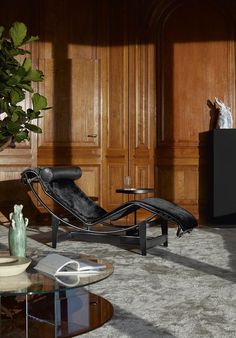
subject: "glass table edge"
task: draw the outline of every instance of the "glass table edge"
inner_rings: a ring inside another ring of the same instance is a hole
[[[107,267],[99,273],[95,274],[89,274],[83,277],[80,274],[80,281],[75,285],[63,285],[52,276],[47,275],[36,270],[31,265],[27,268],[25,272],[17,275],[6,277],[0,277],[0,285],[2,280],[4,279],[9,282],[14,279],[17,283],[18,278],[24,278],[26,282],[30,283],[29,285],[6,290],[1,289],[1,285],[0,288],[0,296],[30,295],[36,295],[52,293],[57,291],[61,292],[67,290],[89,286],[104,280],[110,276],[114,271],[113,265],[104,259],[99,259],[99,262],[103,263]],[[40,289],[39,286],[46,281],[48,289]],[[32,283],[32,278],[37,281]],[[91,258],[95,256],[87,256]]]

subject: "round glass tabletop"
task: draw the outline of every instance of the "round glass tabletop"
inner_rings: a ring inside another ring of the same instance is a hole
[[[57,291],[63,291],[64,289],[68,290],[69,289],[82,287],[96,283],[110,276],[113,272],[113,268],[112,264],[105,260],[97,258],[93,256],[79,255],[78,259],[93,261],[104,265],[106,267],[97,273],[83,275],[77,274],[73,275],[52,277],[37,271],[38,270],[33,269],[37,262],[33,260],[25,272],[12,276],[0,276],[0,295],[6,296],[23,294],[24,295],[34,295],[38,294],[51,293]]]
[[[155,189],[151,188],[118,188],[120,189],[116,189],[117,194],[118,193],[131,194],[142,194],[151,193],[155,192]]]

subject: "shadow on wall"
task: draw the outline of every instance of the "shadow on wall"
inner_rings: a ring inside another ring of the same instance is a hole
[[[211,214],[212,216],[212,198],[211,193],[213,188],[212,183],[212,162],[211,139],[211,133],[216,127],[219,114],[219,110],[216,106],[216,103],[208,99],[206,103],[209,109],[209,130],[204,132],[199,133],[199,222],[205,224],[211,223],[212,219]]]
[[[35,220],[35,216],[39,214],[39,212],[36,207],[33,203],[27,191],[27,188],[23,184],[20,179],[16,180],[0,181],[0,192],[1,190],[0,199],[0,224],[5,224],[9,222],[9,213],[12,212],[15,204],[22,204],[24,208],[23,209],[23,216],[29,218],[29,222],[31,220]]]

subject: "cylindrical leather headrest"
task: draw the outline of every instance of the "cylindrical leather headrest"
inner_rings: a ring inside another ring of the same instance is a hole
[[[82,175],[82,171],[80,167],[55,167],[51,168],[47,167],[49,168],[42,168],[40,171],[40,176],[42,180],[49,183],[53,181],[67,179],[74,180],[79,179]]]

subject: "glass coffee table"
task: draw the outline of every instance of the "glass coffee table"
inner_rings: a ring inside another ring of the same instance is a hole
[[[103,298],[88,291],[88,286],[103,280],[110,276],[113,272],[113,266],[105,260],[91,256],[79,255],[79,258],[91,260],[104,264],[105,268],[100,273],[86,275],[60,276],[60,279],[52,278],[35,270],[33,261],[26,271],[18,275],[7,277],[0,277],[0,338],[59,338],[74,337],[94,329],[101,326],[111,318],[113,314],[113,308],[110,302]]]

